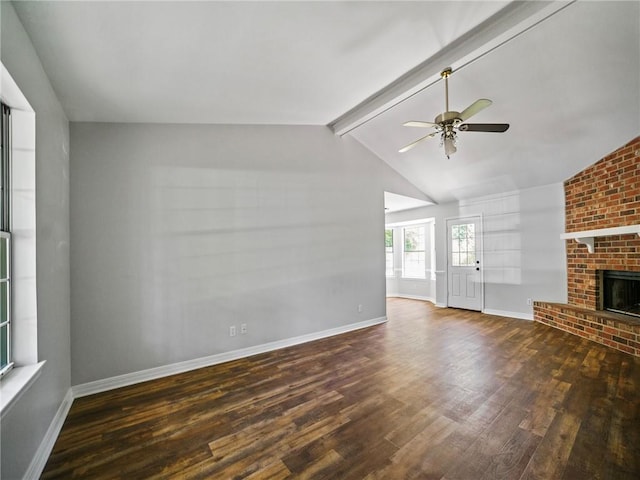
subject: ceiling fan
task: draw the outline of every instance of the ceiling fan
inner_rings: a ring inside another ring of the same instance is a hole
[[[457,137],[457,132],[491,132],[500,133],[504,132],[509,128],[509,124],[479,123],[472,124],[468,123],[463,123],[474,115],[491,105],[492,101],[488,99],[479,99],[473,103],[461,112],[453,111],[449,111],[448,84],[448,79],[453,70],[449,67],[441,72],[441,76],[445,82],[445,112],[438,115],[433,122],[417,121],[409,121],[403,124],[404,126],[424,128],[435,128],[435,131],[401,148],[398,152],[403,153],[411,149],[426,139],[431,138],[439,134],[441,135],[441,145],[444,145],[445,154],[448,158],[457,151],[456,145]]]

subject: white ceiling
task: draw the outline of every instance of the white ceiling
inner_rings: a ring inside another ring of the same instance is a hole
[[[393,193],[389,192],[384,192],[384,197],[385,213],[390,213],[417,208],[434,204],[427,201]]]
[[[560,182],[640,133],[640,2],[500,2],[496,1],[358,2],[183,2],[39,2],[14,2],[14,6],[71,121],[270,124],[350,125],[344,129],[438,202],[556,182]],[[447,161],[435,138],[402,155],[396,149],[420,136],[421,131],[400,126],[405,120],[432,120],[443,108],[443,89],[436,72],[450,65],[456,70],[450,80],[451,107],[459,110],[482,96],[495,102],[473,120],[479,122],[509,122],[512,128],[504,134],[460,133],[458,152]],[[384,109],[422,88],[420,92],[392,108]]]
[[[298,124],[325,125],[386,85],[497,11],[508,2],[345,2],[341,1],[265,2],[164,1],[120,2],[46,2],[16,2],[15,7],[36,48],[70,121],[207,123],[238,124]]]
[[[438,203],[564,181],[640,134],[640,2],[576,2],[512,40],[454,73],[449,80],[450,108],[459,112],[478,98],[491,98],[494,104],[469,121],[481,123],[510,123],[510,129],[502,134],[493,133],[461,132],[458,136],[458,151],[448,161],[437,137],[423,142],[405,154],[398,153],[398,149],[431,131],[401,126],[407,120],[431,120],[444,109],[444,84],[440,81],[352,131],[356,138]]]

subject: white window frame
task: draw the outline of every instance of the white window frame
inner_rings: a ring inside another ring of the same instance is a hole
[[[395,277],[395,229],[393,228],[385,227],[385,275],[387,278],[391,278]],[[392,245],[391,246],[391,251],[387,251],[388,246],[386,245],[387,231],[391,232]],[[391,255],[391,269],[389,270],[387,266],[389,255]]]
[[[401,248],[396,248],[394,252],[394,265],[400,265],[400,268],[395,268],[395,273],[394,277],[402,279],[413,280],[427,280],[436,281],[436,263],[435,240],[435,228],[436,220],[433,216],[414,220],[385,223],[385,229],[393,229],[395,246],[401,244]],[[402,264],[404,260],[404,244],[403,227],[413,227],[416,226],[424,226],[425,230],[425,241],[428,241],[429,247],[427,256],[427,250],[424,251],[429,260],[425,260],[425,277],[420,278],[408,277],[403,276],[404,269]]]
[[[406,245],[406,229],[422,229],[423,245],[425,245],[427,240],[426,238],[427,232],[426,225],[421,223],[422,224],[409,225],[402,227],[402,278],[409,279],[426,279],[426,250],[424,246],[423,246],[423,250],[412,250],[408,253],[416,253],[422,252],[424,259],[424,267],[421,275],[415,275],[407,274],[406,262],[406,258],[407,250],[405,249]]]
[[[11,206],[11,214],[14,224],[10,226],[13,253],[20,249],[21,254],[12,259],[12,325],[11,348],[14,365],[12,370],[0,378],[0,422],[25,391],[38,379],[46,361],[38,358],[37,337],[36,248],[36,209],[35,205],[36,189],[35,175],[36,155],[36,114],[24,95],[3,64],[0,61],[0,100],[12,109],[12,131],[11,148],[14,164],[11,173],[11,192],[21,191],[22,200],[19,205],[15,201]],[[20,168],[16,168],[17,150],[20,154]],[[20,228],[16,227],[15,219],[20,219]]]
[[[0,317],[0,328],[5,329],[5,336],[1,337],[7,361],[5,365],[0,364],[0,378],[7,374],[13,368],[12,341],[12,306],[11,271],[12,257],[11,220],[10,216],[11,208],[11,118],[11,109],[2,102],[2,132],[2,157],[0,163],[0,188],[2,197],[0,208],[0,237],[6,241],[6,277],[0,276],[0,286],[6,285],[4,291],[0,290],[1,300],[5,302],[6,316],[4,323]]]

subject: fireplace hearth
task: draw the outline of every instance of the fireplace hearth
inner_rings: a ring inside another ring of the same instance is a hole
[[[628,232],[627,228],[640,226],[640,135],[564,182],[565,196],[565,221],[567,288],[566,303],[534,301],[534,320],[564,331],[608,346],[640,358],[640,235],[635,230]]]
[[[599,271],[600,287],[600,298],[599,305],[601,309],[636,317],[640,317],[640,272],[628,271],[606,270]]]

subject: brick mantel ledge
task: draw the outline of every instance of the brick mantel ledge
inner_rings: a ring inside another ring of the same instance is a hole
[[[605,311],[593,310],[574,305],[535,301],[534,306],[534,320],[552,327],[557,328],[636,356],[640,357],[640,320],[630,316]]]

